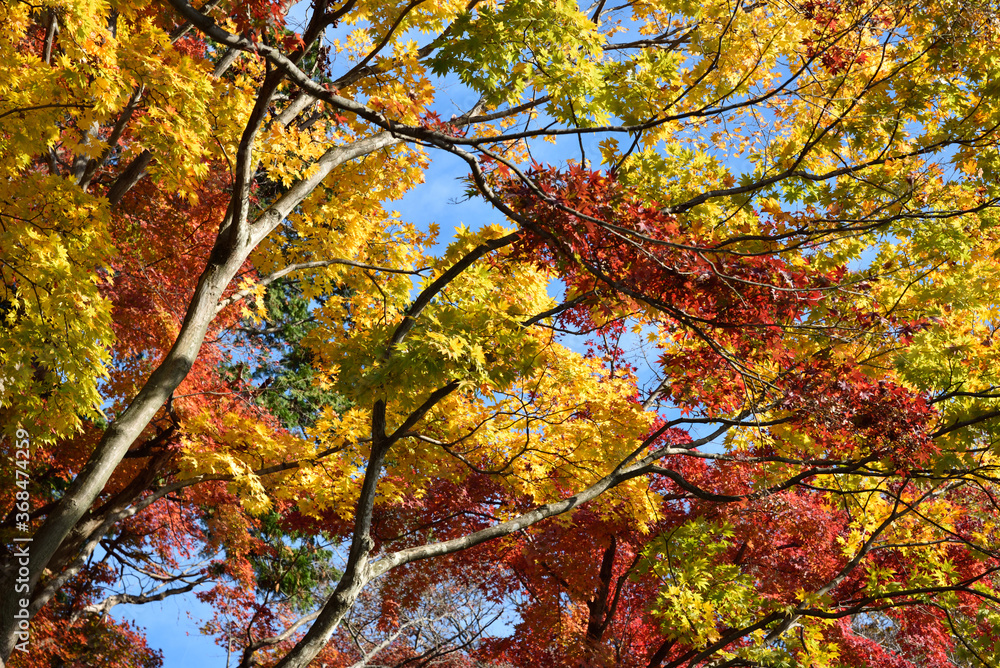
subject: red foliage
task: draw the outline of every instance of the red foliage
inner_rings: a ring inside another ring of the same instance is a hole
[[[844,451],[853,445],[877,456],[890,458],[899,468],[925,464],[939,451],[928,431],[935,412],[922,395],[886,380],[872,380],[856,367],[844,364],[836,366],[820,361],[792,375],[786,385],[781,407],[793,413],[793,423],[823,446],[823,450],[834,458],[853,455],[855,451]]]
[[[804,16],[816,24],[811,38],[804,40],[803,45],[807,47],[807,58],[818,58],[826,70],[832,74],[841,74],[855,65],[864,65],[876,51],[875,47],[864,47],[860,46],[861,34],[865,31],[884,30],[893,24],[892,11],[882,3],[874,8],[867,7],[859,0],[807,0],[800,5]]]
[[[645,202],[630,194],[614,176],[572,165],[565,172],[536,165],[532,174],[540,193],[511,180],[503,185],[514,209],[520,212],[527,229],[515,252],[556,268],[565,282],[577,295],[596,288],[607,303],[609,290],[623,307],[640,300],[658,310],[677,325],[711,324],[730,340],[745,340],[748,333],[737,328],[755,325],[754,336],[764,339],[780,338],[782,324],[798,319],[820,296],[816,290],[830,283],[806,269],[793,267],[776,254],[737,255],[715,247],[712,239],[689,229],[682,220],[665,212],[656,202]],[[589,310],[595,308],[596,300],[573,309],[573,318],[582,323],[591,322]],[[603,316],[613,315],[614,302],[600,307]]]

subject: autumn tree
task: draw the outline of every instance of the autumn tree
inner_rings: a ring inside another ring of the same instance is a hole
[[[157,664],[129,624],[105,622],[112,608],[196,594],[217,610],[207,627],[246,667],[326,665],[663,666],[998,666],[996,441],[1000,402],[996,332],[999,284],[1000,13],[980,0],[641,1],[585,6],[563,0],[231,2],[46,0],[5,4],[7,29],[0,41],[0,369],[4,547],[0,565],[0,658],[11,665]],[[463,195],[496,212],[473,226],[421,226],[391,209],[440,158],[464,163]],[[514,635],[489,630],[495,615],[505,614]]]

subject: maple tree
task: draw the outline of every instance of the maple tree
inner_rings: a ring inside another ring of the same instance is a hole
[[[978,0],[753,2],[658,0],[584,6],[565,0],[330,2],[131,0],[7,3],[8,29],[0,40],[0,413],[4,551],[0,558],[0,665],[159,665],[135,626],[107,617],[115,607],[196,595],[216,611],[205,627],[242,666],[370,665],[535,666],[998,666],[997,436],[1000,401],[998,353],[1000,105],[999,13]],[[463,161],[465,195],[493,206],[495,219],[446,231],[416,224],[392,209],[440,155]]]

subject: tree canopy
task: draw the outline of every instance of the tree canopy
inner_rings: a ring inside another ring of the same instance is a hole
[[[0,439],[3,552],[0,556],[0,666],[160,666],[139,628],[108,613],[177,596],[197,596],[216,611],[205,627],[239,666],[684,667],[994,667],[1000,664],[999,351],[993,340],[1000,316],[1000,12],[986,0],[642,0],[586,5],[566,0],[314,0],[296,5],[280,0],[7,0],[0,46]],[[427,225],[393,209],[410,192],[444,189],[425,173],[440,159],[465,165],[457,195],[479,205],[475,220]]]

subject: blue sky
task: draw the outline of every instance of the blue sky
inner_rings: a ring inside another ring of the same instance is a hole
[[[136,622],[139,627],[145,628],[149,646],[163,651],[165,668],[199,668],[203,666],[222,667],[226,665],[226,652],[211,638],[200,633],[199,627],[202,622],[212,616],[211,608],[190,594],[169,598],[161,602],[138,605],[122,605],[114,610],[114,616],[119,619],[127,619]]]

